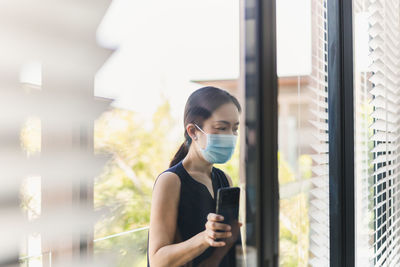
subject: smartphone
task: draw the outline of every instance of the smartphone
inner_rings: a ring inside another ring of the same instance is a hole
[[[227,224],[232,224],[233,220],[238,220],[239,208],[240,188],[238,187],[226,187],[218,189],[217,193],[216,210],[216,214],[218,214],[224,216],[224,220],[221,222]]]

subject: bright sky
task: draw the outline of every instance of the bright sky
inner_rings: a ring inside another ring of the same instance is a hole
[[[182,112],[184,103],[191,92],[201,86],[189,83],[190,80],[203,79],[236,79],[239,74],[239,27],[238,0],[204,0],[200,1],[188,0],[174,0],[170,1],[152,0],[144,1],[114,0],[98,31],[98,39],[101,45],[119,48],[98,73],[96,80],[96,95],[109,97],[117,99],[115,105],[136,111],[152,113],[160,102],[162,95],[171,100],[171,104]]]
[[[95,95],[116,99],[113,105],[136,111],[151,116],[163,97],[169,99],[173,109],[173,114],[181,123],[184,105],[190,93],[201,86],[190,82],[190,80],[237,79],[239,75],[239,0],[148,0],[144,1],[114,0],[111,5],[98,30],[98,41],[103,46],[117,49],[112,56],[98,73],[96,78]],[[310,0],[278,0],[277,9],[278,75],[283,76],[309,74],[311,69],[311,41]]]
[[[311,0],[277,0],[277,73],[279,77],[286,76],[309,75],[311,72],[311,65],[312,61],[311,54],[312,50],[311,43]]]

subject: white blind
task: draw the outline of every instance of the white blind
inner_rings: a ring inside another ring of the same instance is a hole
[[[312,113],[316,116],[311,122],[314,127],[313,134],[316,142],[311,145],[315,153],[312,157],[313,161],[313,177],[311,178],[312,184],[310,191],[310,206],[309,210],[310,220],[310,260],[309,262],[311,266],[329,266],[329,171],[328,154],[329,150],[328,141],[328,112],[327,55],[327,9],[325,0],[312,0],[312,72],[310,76],[310,90],[314,92]]]
[[[400,1],[371,1],[368,10],[370,14],[368,21],[370,26],[369,31],[370,40],[369,45],[371,50],[370,57],[372,61],[370,68],[372,74],[369,80],[371,84],[370,91],[372,98],[371,104],[373,108],[371,115],[373,122],[370,127],[373,131],[371,138],[373,142],[373,170],[371,178],[373,182],[373,245],[374,249],[373,262],[375,266],[398,266],[399,262],[400,212],[398,199],[399,179],[399,109],[400,85],[399,81],[400,67],[400,48],[399,44],[400,38]]]
[[[105,160],[93,156],[93,122],[108,106],[108,102],[94,99],[93,95],[95,74],[112,52],[97,46],[96,41],[96,30],[109,4],[109,0],[82,1],[70,0],[0,1],[0,145],[0,164],[1,168],[0,191],[0,266],[80,266],[92,266],[90,251],[94,223],[97,217],[92,208],[93,200],[91,195],[94,177],[101,171]],[[94,266],[103,266],[100,262]]]
[[[355,25],[355,50],[367,45],[368,49],[365,54],[361,54],[356,58],[355,75],[356,147],[355,151],[356,159],[357,217],[357,265],[384,266],[400,266],[400,205],[398,192],[400,188],[399,164],[400,154],[399,146],[400,136],[399,128],[400,124],[400,60],[400,0],[354,0],[354,6],[355,18],[358,18]],[[363,39],[363,27],[365,27],[368,38]],[[364,57],[369,64],[361,63]]]

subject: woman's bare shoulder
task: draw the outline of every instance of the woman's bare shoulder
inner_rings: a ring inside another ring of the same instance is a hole
[[[168,192],[175,192],[180,188],[181,182],[179,176],[175,173],[168,171],[161,173],[157,178],[154,185],[153,191],[164,190],[168,190]]]

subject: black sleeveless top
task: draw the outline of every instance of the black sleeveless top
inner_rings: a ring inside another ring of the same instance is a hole
[[[213,166],[211,175],[214,194],[214,199],[211,195],[207,187],[190,176],[183,166],[182,161],[179,162],[179,163],[163,172],[174,172],[180,179],[181,183],[180,196],[178,210],[177,227],[183,242],[189,239],[205,229],[205,225],[207,221],[207,214],[216,212],[216,200],[217,190],[222,187],[229,187],[229,182],[223,171]],[[230,267],[235,266],[235,244],[224,257],[219,266],[220,267]],[[186,265],[184,266],[196,266],[211,255],[215,248],[216,247],[209,247],[201,254]],[[147,266],[150,267],[148,251],[147,249]],[[240,243],[240,234],[239,236],[237,244]]]

